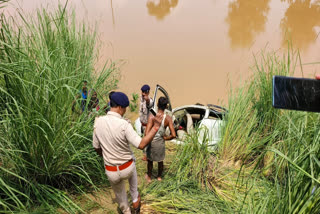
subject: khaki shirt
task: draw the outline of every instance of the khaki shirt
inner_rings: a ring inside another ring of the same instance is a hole
[[[105,164],[113,166],[117,165],[121,165],[133,158],[133,154],[130,148],[129,144],[132,144],[137,149],[141,141],[141,137],[135,132],[131,124],[127,121],[119,114],[115,112],[109,111],[106,116],[96,118],[94,127],[93,138],[93,147],[97,149],[102,148],[103,159]]]
[[[139,114],[140,122],[144,124],[147,124],[149,115],[149,107],[150,109],[153,105],[153,101],[151,97],[148,98],[150,99],[149,106],[147,106],[146,101],[141,95],[140,101],[140,105]]]

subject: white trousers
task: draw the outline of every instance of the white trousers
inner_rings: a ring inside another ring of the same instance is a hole
[[[138,199],[138,194],[139,194],[137,189],[138,185],[137,180],[137,175],[136,168],[134,160],[131,165],[125,169],[120,171],[121,170],[115,171],[109,171],[105,170],[106,174],[108,178],[112,188],[115,194],[117,203],[118,203],[121,210],[124,214],[130,214],[131,212],[130,207],[128,201],[125,185],[125,180],[128,180],[129,182],[131,198],[135,203]]]

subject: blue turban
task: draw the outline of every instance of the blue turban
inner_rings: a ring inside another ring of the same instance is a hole
[[[141,87],[141,91],[149,91],[150,90],[150,86],[146,84]]]
[[[125,94],[121,92],[114,92],[111,96],[111,100],[115,102],[118,105],[122,107],[128,107],[129,105],[129,100],[126,94]]]

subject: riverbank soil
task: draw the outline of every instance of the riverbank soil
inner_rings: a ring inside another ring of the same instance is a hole
[[[91,193],[75,196],[73,198],[78,205],[83,209],[85,213],[94,214],[111,213],[120,213],[118,206],[115,200],[115,196],[110,186],[99,186],[100,190]],[[136,164],[138,176],[138,188],[140,191],[145,188],[147,188],[148,183],[146,182],[145,177],[146,172],[147,168],[147,162],[142,160],[143,155],[143,151],[133,148],[132,149],[136,158]],[[176,153],[177,145],[166,141],[166,157],[164,163],[164,174],[166,173]],[[141,213],[155,213],[144,199],[143,195],[142,198]],[[157,165],[155,162],[154,164],[152,182],[161,182],[156,180],[157,170]],[[129,186],[127,183],[127,192],[131,205],[131,200],[129,192]]]

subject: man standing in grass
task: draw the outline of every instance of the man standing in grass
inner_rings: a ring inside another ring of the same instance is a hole
[[[123,213],[131,213],[127,197],[125,185],[125,180],[129,181],[131,195],[133,203],[133,207],[136,213],[140,213],[140,196],[137,189],[137,175],[135,161],[133,154],[130,148],[130,144],[139,149],[144,149],[152,140],[159,128],[162,120],[162,115],[157,114],[152,128],[148,134],[142,138],[135,132],[131,124],[123,118],[129,103],[128,97],[123,92],[114,92],[111,97],[110,104],[111,108],[107,115],[97,118],[95,122],[93,136],[93,146],[98,154],[103,157],[105,166],[105,171],[114,192],[120,208]]]
[[[139,116],[141,124],[141,134],[144,135],[145,131],[148,121],[150,111],[149,111],[152,106],[153,106],[153,102],[152,98],[149,96],[150,90],[150,86],[146,84],[141,87],[141,96],[140,103]],[[142,159],[145,161],[147,160],[146,156],[146,152],[144,149],[143,152],[144,154]]]
[[[83,82],[83,86],[81,90],[80,88],[79,94],[76,97],[74,101],[72,103],[72,111],[75,111],[75,106],[77,101],[81,96],[81,104],[80,102],[81,114],[85,109],[86,103],[88,95],[87,85],[87,81],[85,79]]]

